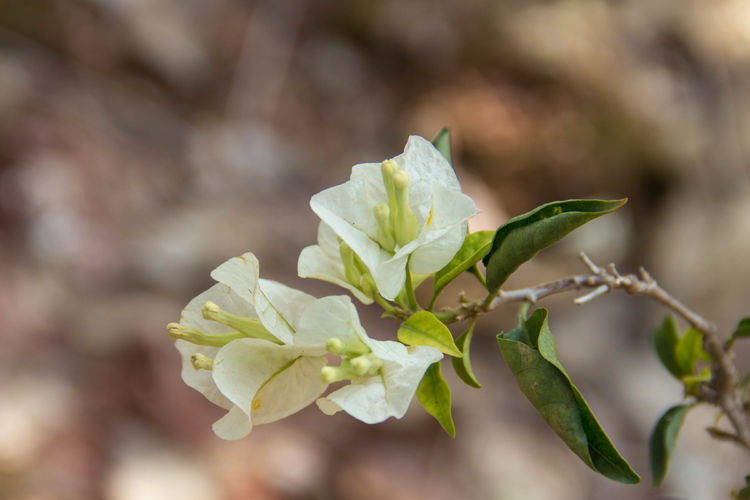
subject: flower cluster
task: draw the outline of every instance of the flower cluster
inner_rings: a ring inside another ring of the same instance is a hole
[[[224,262],[210,274],[218,283],[191,300],[183,311],[179,322],[166,326],[182,358],[182,379],[228,413],[212,425],[215,433],[223,439],[238,439],[247,435],[253,426],[279,420],[315,402],[326,415],[342,410],[366,423],[378,423],[390,417],[403,417],[427,368],[444,357],[439,349],[426,345],[408,346],[396,341],[378,341],[368,337],[359,320],[356,308],[348,296],[331,296],[318,299],[280,283],[259,278],[259,262],[251,252]],[[463,244],[467,230],[467,220],[477,212],[472,199],[462,193],[452,167],[431,143],[418,136],[410,137],[403,154],[379,164],[354,165],[349,181],[312,196],[311,207],[321,219],[317,245],[305,248],[299,256],[298,275],[329,281],[347,289],[362,303],[397,301],[414,276],[434,274],[449,262]],[[349,382],[323,397],[330,383],[343,381]]]

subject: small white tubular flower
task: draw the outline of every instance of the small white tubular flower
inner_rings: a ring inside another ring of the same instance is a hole
[[[321,380],[320,371],[327,363],[325,348],[302,349],[289,345],[276,345],[263,340],[246,338],[232,341],[217,352],[213,362],[212,376],[217,388],[234,406],[227,415],[213,425],[214,432],[223,439],[240,439],[249,433],[253,426],[272,422],[286,417],[309,405],[324,392],[328,385]]]
[[[320,373],[329,383],[337,380],[352,379],[350,384],[316,401],[322,411],[329,415],[341,410],[366,423],[379,423],[390,417],[402,418],[406,411],[428,366],[444,356],[437,348],[420,346],[409,349],[399,342],[373,340],[367,336],[359,321],[356,308],[346,295],[321,298],[308,306],[300,319],[295,340],[297,346],[314,346],[324,342],[328,351],[344,358],[340,367],[327,367]]]
[[[405,281],[407,260],[413,273],[430,274],[437,271],[450,261],[462,244],[467,231],[466,221],[478,212],[472,199],[461,192],[460,185],[450,164],[430,142],[419,136],[411,136],[402,154],[381,164],[375,163],[354,165],[349,182],[325,190],[313,196],[310,203],[312,209],[354,252],[368,269],[381,295],[391,301],[400,293]]]
[[[342,250],[337,236],[333,229],[324,222],[321,222],[318,229],[318,245],[314,245],[304,248],[300,254],[298,262],[298,275],[303,278],[315,278],[332,283],[347,289],[359,300],[365,304],[371,304],[374,300],[361,289],[365,289],[363,278],[368,279],[354,266],[347,271],[342,256]]]

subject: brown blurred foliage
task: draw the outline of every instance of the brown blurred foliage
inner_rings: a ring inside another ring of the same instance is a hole
[[[430,138],[444,125],[452,127],[458,176],[484,213],[471,227],[493,230],[507,217],[551,200],[578,197],[630,197],[623,211],[590,224],[522,269],[509,285],[527,285],[581,271],[574,254],[584,249],[601,263],[615,259],[626,272],[645,264],[663,286],[728,331],[748,311],[750,182],[750,5],[740,0],[590,1],[391,1],[0,0],[0,418],[0,498],[19,500],[65,499],[484,498],[512,499],[719,498],[738,485],[750,462],[730,445],[711,442],[702,430],[715,415],[709,411],[689,416],[667,483],[660,493],[647,487],[647,435],[658,414],[680,399],[680,390],[650,353],[649,334],[664,312],[637,299],[612,296],[573,311],[569,296],[548,301],[563,360],[622,452],[644,476],[645,484],[632,488],[608,482],[586,469],[543,424],[523,398],[502,363],[492,335],[514,323],[510,307],[484,320],[474,349],[475,371],[486,388],[477,392],[452,379],[458,437],[453,441],[415,404],[405,419],[370,427],[343,415],[324,417],[314,406],[282,422],[258,428],[243,442],[227,443],[214,438],[209,426],[222,412],[179,381],[179,359],[163,328],[192,296],[210,285],[209,271],[228,257],[250,250],[260,257],[262,275],[320,295],[340,292],[332,287],[295,278],[298,251],[314,241],[317,220],[306,204],[313,193],[347,179],[352,164],[396,155],[412,132]],[[393,335],[393,325],[371,310],[364,324],[377,336]]]

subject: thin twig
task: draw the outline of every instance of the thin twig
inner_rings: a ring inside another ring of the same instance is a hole
[[[471,302],[462,302],[458,308],[441,311],[437,315],[443,322],[448,323],[474,318],[495,308],[502,304],[512,302],[536,302],[542,298],[553,294],[582,289],[594,290],[574,300],[576,304],[582,305],[604,294],[617,289],[624,290],[630,294],[646,296],[659,302],[685,319],[688,323],[702,334],[705,347],[711,356],[713,375],[711,381],[699,387],[695,394],[699,400],[719,406],[727,416],[736,434],[733,439],[750,451],[750,429],[745,411],[737,390],[739,378],[738,371],[732,360],[731,351],[725,348],[718,334],[717,327],[688,308],[659,286],[653,278],[644,268],[640,268],[638,275],[633,274],[621,275],[612,263],[604,269],[596,265],[582,252],[579,257],[592,274],[566,277],[560,280],[527,288],[508,291],[500,290],[491,301],[483,300]]]

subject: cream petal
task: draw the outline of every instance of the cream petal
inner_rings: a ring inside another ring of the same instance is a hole
[[[214,359],[213,372],[213,378],[219,390],[235,405],[250,415],[253,399],[256,394],[265,383],[278,372],[293,362],[300,354],[300,350],[290,346],[280,346],[261,339],[237,339],[219,349]]]
[[[298,262],[298,275],[303,278],[314,278],[334,284],[349,290],[354,296],[364,304],[370,304],[374,301],[351,284],[346,280],[344,268],[340,258],[333,258],[323,250],[323,246],[315,245],[304,248],[300,254]]]
[[[235,293],[226,285],[222,283],[217,283],[191,300],[182,312],[180,322],[180,324],[196,328],[208,334],[226,333],[230,328],[217,322],[204,319],[201,310],[207,301],[211,301],[215,303],[225,310],[237,315],[251,317],[257,317],[253,305]]]
[[[313,403],[326,389],[328,385],[321,380],[320,371],[328,363],[325,355],[315,357],[303,356],[294,361],[292,365],[275,375],[258,391],[253,401],[252,420],[254,425],[259,425],[275,421],[286,417]]]
[[[351,342],[367,336],[359,321],[357,310],[348,296],[328,296],[317,300],[306,308],[300,320],[298,332],[295,337],[295,345],[300,346],[320,347],[325,348],[327,339],[335,337],[345,342]]]
[[[345,219],[342,215],[356,209],[347,207],[332,207],[327,201],[326,196],[328,191],[341,187],[337,186],[313,196],[310,203],[311,208],[325,223],[329,225],[342,240],[355,252],[370,271],[377,268],[378,263],[390,258],[390,254],[385,251],[375,242],[374,238]],[[368,205],[367,209],[371,212],[374,205]],[[359,206],[364,206],[364,202],[356,201]]]
[[[246,437],[251,431],[253,426],[247,414],[237,407],[233,406],[228,413],[214,423],[212,427],[213,431],[219,438],[227,440],[237,440]]]
[[[358,420],[370,424],[382,422],[391,416],[386,399],[386,390],[379,376],[363,378],[333,392],[326,397],[328,401],[322,404],[318,403],[322,410],[332,408],[331,403],[339,407]]]
[[[436,182],[452,190],[460,191],[461,187],[452,167],[442,154],[433,146],[431,142],[420,136],[413,135],[409,137],[403,154],[397,157],[397,164],[409,174],[410,182]]]
[[[175,345],[181,356],[182,365],[181,372],[181,377],[185,384],[201,393],[210,401],[218,406],[227,409],[231,408],[233,405],[218,389],[212,378],[212,372],[208,370],[195,369],[190,360],[191,356],[197,352],[211,358],[215,356],[218,351],[217,347],[199,346],[183,340],[176,340]]]
[[[232,258],[223,263],[211,272],[211,277],[217,281],[226,285],[242,298],[250,304],[253,304],[254,300],[253,296],[259,276],[259,264],[257,259],[252,253],[248,252],[241,256]]]
[[[433,185],[433,192],[432,217],[429,224],[424,230],[437,229],[454,226],[465,221],[478,214],[479,212],[472,198],[461,192],[452,190],[445,187],[436,182]]]
[[[317,239],[318,244],[325,254],[340,261],[340,253],[338,236],[332,228],[326,223],[321,221],[318,228]]]
[[[342,410],[342,408],[332,401],[326,398],[320,398],[316,400],[316,404],[323,413],[327,415],[333,415]]]
[[[410,266],[411,271],[418,274],[431,274],[436,272],[443,268],[453,257],[461,247],[465,239],[467,231],[467,223],[460,223],[453,227],[434,231],[424,240],[429,240],[420,245],[411,255]]]
[[[255,292],[254,304],[258,315],[265,328],[275,335],[278,339],[285,343],[291,343],[301,312],[307,304],[311,303],[315,298],[308,294],[271,280],[259,279]]]
[[[438,349],[426,346],[415,346],[408,355],[397,362],[385,362],[382,371],[388,402],[390,415],[399,418],[404,416],[416,392],[418,386],[428,367],[433,363],[442,359],[443,355]]]

